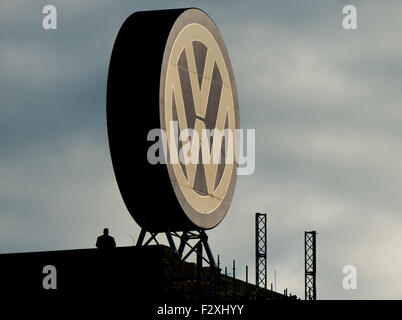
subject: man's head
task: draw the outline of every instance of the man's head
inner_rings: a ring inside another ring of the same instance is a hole
[[[108,235],[109,233],[109,229],[108,228],[104,228],[103,233],[104,235]]]

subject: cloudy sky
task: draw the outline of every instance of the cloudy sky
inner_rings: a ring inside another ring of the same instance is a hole
[[[109,60],[115,37],[123,20],[134,11],[195,6],[205,10],[219,27],[229,50],[236,78],[240,105],[241,128],[256,128],[256,170],[253,175],[239,177],[234,199],[225,220],[209,233],[212,249],[229,268],[235,258],[239,276],[244,279],[245,265],[250,266],[250,278],[254,280],[254,212],[268,212],[269,234],[269,282],[273,281],[274,268],[277,273],[277,291],[286,289],[304,298],[304,230],[318,231],[318,299],[402,298],[402,195],[402,104],[402,45],[400,34],[402,27],[402,3],[398,1],[266,1],[129,1],[83,0],[23,1],[9,0],[0,2],[0,253],[94,247],[96,237],[108,225],[119,246],[131,245],[140,232],[138,227],[125,208],[115,181],[108,149],[105,112],[106,80]],[[345,4],[356,4],[359,30],[343,30],[342,25],[342,9]],[[58,9],[58,30],[42,29],[42,7],[50,2]],[[342,267],[353,264],[357,269],[357,290],[345,290],[342,286]]]

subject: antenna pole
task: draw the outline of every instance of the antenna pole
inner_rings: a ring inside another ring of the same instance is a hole
[[[316,231],[308,231],[310,232],[305,231],[305,244],[304,242],[305,248],[305,300],[316,300]]]

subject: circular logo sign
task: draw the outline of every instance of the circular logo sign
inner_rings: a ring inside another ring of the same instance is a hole
[[[107,108],[109,141],[115,173],[122,196],[132,216],[143,227],[150,230],[163,230],[167,228],[174,230],[209,229],[214,227],[224,218],[232,199],[237,177],[235,155],[237,147],[236,131],[239,127],[239,113],[236,87],[233,72],[227,50],[218,29],[208,15],[198,9],[181,9],[135,13],[126,20],[118,34],[113,51],[109,70]],[[164,163],[150,164],[147,158],[147,132],[158,127],[164,134]]]

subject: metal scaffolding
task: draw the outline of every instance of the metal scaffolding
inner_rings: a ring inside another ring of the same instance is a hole
[[[262,286],[267,289],[267,229],[266,214],[256,213],[255,218],[255,228],[256,226],[255,235],[256,239],[255,245],[256,251],[255,255],[256,259],[256,286]]]
[[[316,231],[305,231],[305,300],[316,300]]]
[[[165,233],[170,246],[173,250],[173,251],[179,255],[182,261],[186,261],[189,256],[196,253],[197,266],[198,264],[201,268],[203,259],[210,267],[216,267],[213,255],[208,242],[208,237],[205,231],[206,230],[184,231],[180,234],[177,232],[171,232],[166,228],[166,232],[149,232],[142,228],[139,237],[137,241],[136,246],[146,246],[150,244],[154,241],[158,246],[159,244],[157,237],[160,233]],[[180,240],[178,249],[173,239],[174,237]],[[150,233],[150,237],[145,241],[146,233]],[[205,250],[206,255],[203,254],[203,249]],[[186,253],[185,251],[186,247],[188,249]],[[196,242],[193,244],[190,242]]]

